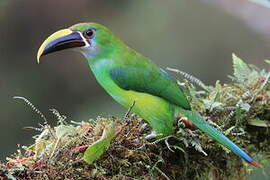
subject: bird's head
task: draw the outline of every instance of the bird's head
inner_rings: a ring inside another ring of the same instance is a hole
[[[38,64],[40,61],[40,57],[58,51],[66,49],[73,49],[77,50],[81,52],[89,59],[90,59],[98,54],[103,50],[114,46],[114,43],[118,42],[118,41],[111,31],[105,27],[99,24],[93,23],[80,23],[72,26],[66,29],[60,30],[54,33],[45,40],[40,47],[38,51],[37,58]]]

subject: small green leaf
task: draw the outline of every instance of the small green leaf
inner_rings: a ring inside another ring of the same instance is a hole
[[[115,126],[113,122],[106,127],[105,128],[103,131],[102,137],[97,141],[92,144],[92,145],[88,147],[84,154],[83,158],[86,163],[91,164],[101,156],[109,147],[112,140],[115,136]]]
[[[222,84],[221,86],[219,79],[218,82],[217,80],[214,88],[213,88],[209,95],[209,100],[213,102],[218,101],[220,101],[222,88]]]
[[[7,179],[10,180],[16,180],[16,179],[11,173],[7,173],[9,174],[6,174]]]
[[[252,71],[246,63],[241,59],[234,54],[233,55],[233,63],[234,71],[234,75],[237,79],[239,82],[243,82],[244,83],[248,78]]]
[[[217,108],[218,109],[222,109],[222,103],[218,102],[214,102],[210,100],[204,99],[203,101],[207,109],[209,109],[211,112],[212,110]]]
[[[250,110],[251,106],[250,104],[246,103],[241,100],[237,103],[237,105],[236,106],[240,108],[240,109],[245,111],[248,112]]]
[[[269,122],[257,119],[252,119],[248,121],[248,124],[253,126],[262,127],[270,127],[270,123]]]
[[[265,62],[270,65],[270,60],[266,59]]]
[[[56,136],[58,138],[60,138],[64,136],[75,136],[77,134],[76,131],[75,127],[74,126],[66,125],[60,125],[56,127],[55,126]]]

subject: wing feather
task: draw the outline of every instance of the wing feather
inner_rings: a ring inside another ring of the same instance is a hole
[[[115,67],[110,70],[110,75],[116,84],[123,89],[128,90],[132,90],[134,91],[148,93],[165,99],[171,103],[181,107],[185,109],[190,109],[190,105],[184,93],[177,84],[175,79],[174,79],[168,74],[164,71],[160,69],[153,69],[138,67]]]

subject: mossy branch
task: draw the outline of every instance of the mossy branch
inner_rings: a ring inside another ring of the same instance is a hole
[[[85,122],[68,122],[65,116],[61,115],[57,110],[53,109],[52,112],[58,121],[58,125],[54,128],[46,124],[37,129],[41,132],[35,136],[33,145],[21,148],[4,163],[0,164],[0,179],[168,179],[245,179],[253,168],[225,148],[190,125],[187,117],[176,117],[175,133],[171,136],[156,140],[148,140],[144,137],[151,133],[151,128],[140,118],[130,113],[130,108],[123,119],[111,118],[103,118],[99,117]],[[233,61],[234,73],[231,77],[233,83],[221,84],[218,80],[214,86],[207,86],[200,80],[180,70],[169,69],[184,76],[184,83],[179,83],[180,87],[184,87],[194,111],[200,112],[208,121],[212,125],[217,128],[252,156],[263,166],[270,162],[270,134],[269,130],[270,124],[270,73],[248,64],[233,54]],[[45,116],[29,101],[24,98],[18,98],[23,100],[46,121]],[[192,83],[202,86],[203,90],[198,90]],[[270,60],[265,62],[269,64]]]

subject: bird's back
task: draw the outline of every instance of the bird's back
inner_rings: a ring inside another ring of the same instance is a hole
[[[164,99],[170,103],[181,107],[184,109],[190,109],[190,105],[182,89],[180,88],[175,79],[162,69],[160,68],[149,59],[129,48],[129,51],[124,51],[127,53],[121,55],[116,61],[117,61],[116,65],[110,69],[110,76],[118,86],[126,90],[131,90],[144,93],[147,93]]]

